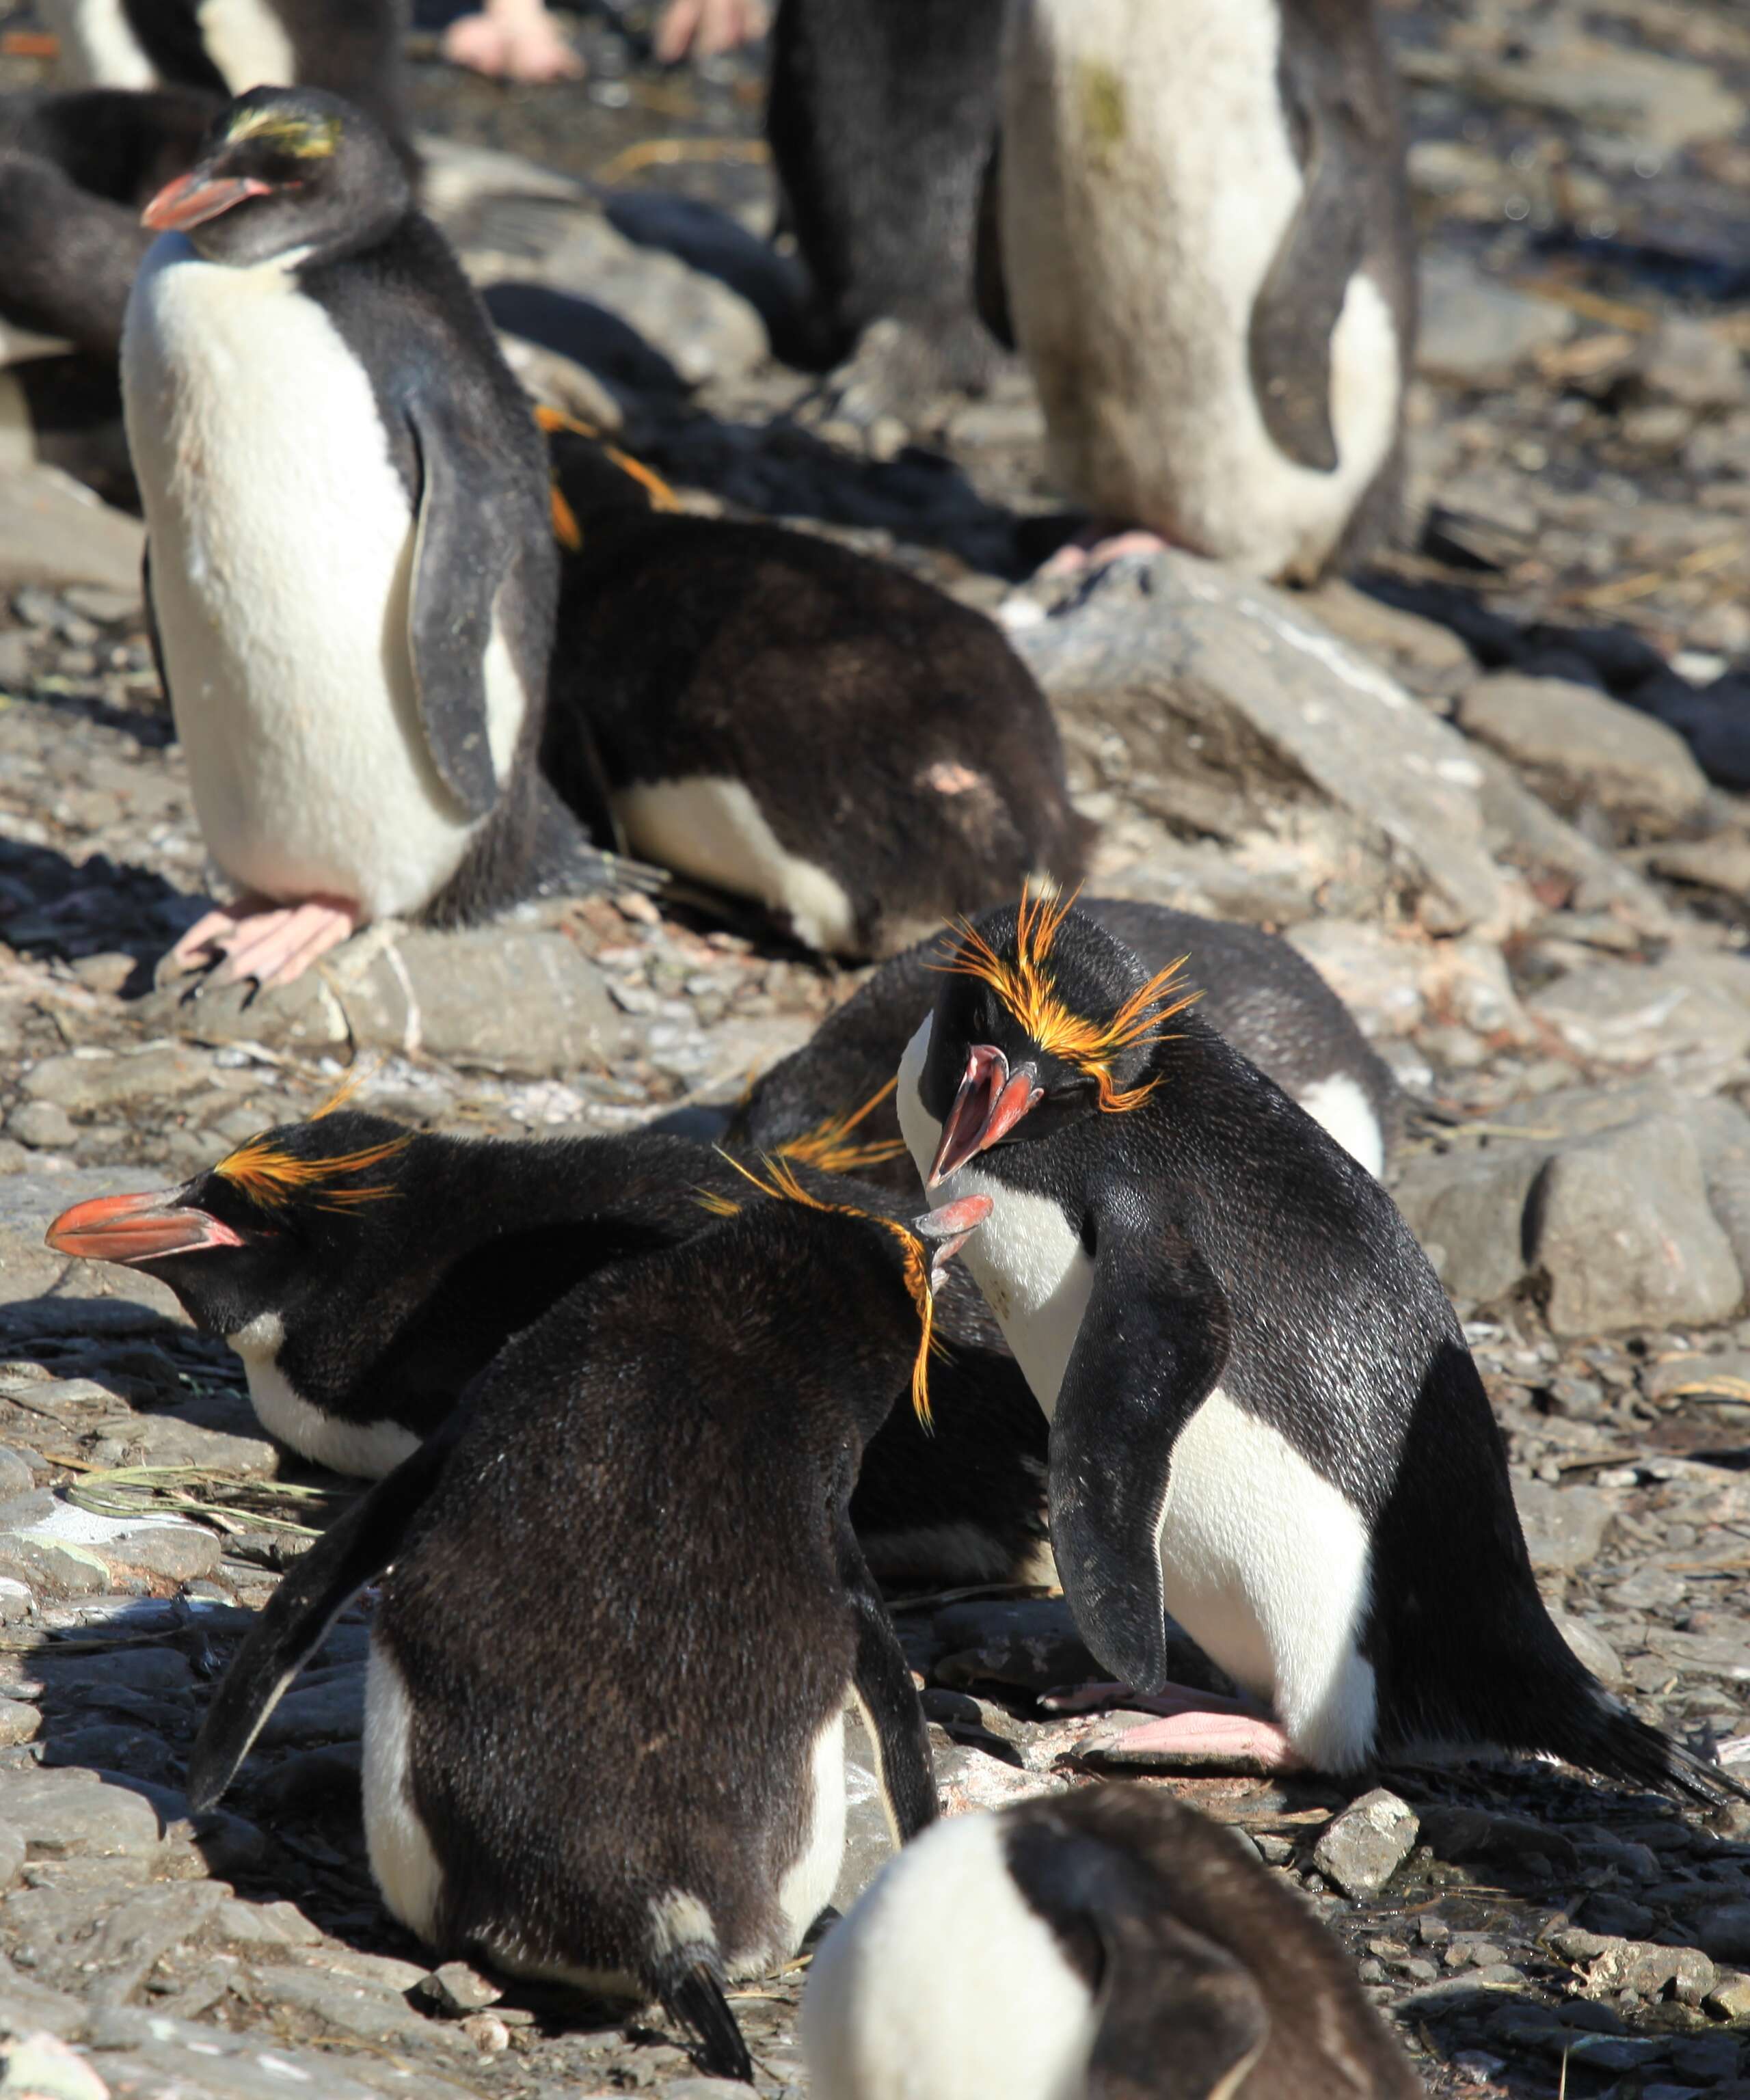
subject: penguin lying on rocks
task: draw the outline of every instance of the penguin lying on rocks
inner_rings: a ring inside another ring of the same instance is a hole
[[[801,2038],[818,2100],[1119,2100],[1144,2093],[1208,2100],[1412,2100],[1424,2089],[1385,2023],[1364,2000],[1345,1953],[1295,1896],[1247,1855],[1237,1837],[1167,1794],[1106,1785],[949,1820],[927,1832],[893,1861],[814,1953],[801,2011]]]
[[[1201,991],[1198,1010],[1203,1019],[1294,1098],[1373,1175],[1380,1175],[1404,1122],[1406,1101],[1390,1068],[1369,1047],[1342,1003],[1289,942],[1252,926],[1210,920],[1144,902],[1087,898],[1078,908],[1133,950],[1151,973],[1182,957]],[[818,1028],[808,1043],[763,1074],[733,1117],[725,1140],[732,1149],[794,1149],[908,1192],[918,1185],[890,1099],[871,1100],[896,1071],[920,1012],[932,1004],[941,982],[938,968],[954,937],[939,935],[888,961]],[[870,1110],[848,1123],[847,1108],[867,1103]]]
[[[890,953],[956,911],[975,909],[1038,872],[1072,885],[1081,874],[1092,827],[1070,805],[1056,725],[1039,687],[993,623],[918,579],[822,539],[770,526],[652,510],[647,483],[610,471],[574,436],[555,448],[559,483],[581,541],[563,565],[546,765],[562,792],[574,796],[580,734],[599,752],[619,824],[633,853],[761,904],[805,946],[845,956]]]
[[[157,232],[129,300],[122,364],[128,429],[148,529],[148,599],[201,828],[214,860],[245,893],[242,905],[203,917],[172,951],[178,963],[220,957],[222,976],[284,983],[367,920],[396,915],[463,922],[540,889],[599,885],[611,871],[541,776],[538,761],[557,581],[544,446],[481,305],[443,236],[415,207],[408,179],[380,127],[333,95],[299,89],[251,92],[219,117],[194,170],[159,193],[144,216]]]
[[[1555,1631],[1537,1590],[1510,1490],[1504,1445],[1450,1302],[1388,1196],[1307,1114],[1198,1017],[1172,968],[1152,974],[1122,942],[1072,907],[1029,899],[966,927],[899,1072],[901,1127],[932,1197],[991,1196],[996,1211],[968,1260],[1051,1424],[1050,1508],[1054,1556],[1080,1631],[1103,1665],[1147,1696],[1166,1693],[1166,1611],[1248,1692],[1272,1703],[1276,1721],[1175,1711],[1127,1740],[1191,1754],[1224,1748],[1346,1775],[1417,1746],[1481,1745],[1553,1754],[1609,1776],[1713,1803],[1750,1790],[1634,1718],[1593,1679]]]
[[[944,1262],[990,1209],[976,1198],[905,1225],[808,1194],[780,1176],[761,1201],[689,1242],[605,1271],[507,1345],[450,1424],[346,1515],[283,1583],[209,1709],[189,1769],[190,1802],[215,1802],[276,1701],[354,1590],[391,1564],[372,1630],[364,1749],[364,1811],[371,1866],[390,1912],[426,1943],[511,1971],[660,2002],[700,2038],[708,2070],[751,2080],[753,2073],[722,1986],[786,1961],[834,1890],[844,1849],[844,1708],[853,1696],[866,1718],[896,1843],[911,1838],[937,1812],[929,1748],[908,1667],[847,1515],[860,1456],[907,1380],[923,1414],[934,1289]]]
[[[1395,72],[1370,0],[1014,0],[1008,11],[1001,99],[1000,245],[1007,311],[1040,392],[1052,477],[1104,524],[1145,528],[1095,549],[1101,556],[1167,540],[1260,576],[1306,580],[1360,555],[1389,518],[1415,324],[1413,244]]]
[[[415,1133],[387,1119],[344,1108],[261,1134],[180,1189],[82,1202],[54,1221],[49,1242],[64,1253],[144,1269],[174,1290],[197,1326],[226,1338],[242,1359],[262,1426],[301,1454],[349,1474],[386,1474],[443,1424],[464,1388],[507,1342],[584,1280],[611,1264],[691,1239],[712,1224],[707,1203],[762,1200],[723,1154],[659,1132],[527,1142]],[[936,1326],[951,1352],[934,1367],[937,1420],[927,1432],[908,1409],[896,1409],[871,1442],[851,1510],[866,1555],[883,1580],[938,1585],[1051,1580],[1043,1537],[1044,1421],[977,1290],[956,1267],[940,1294]],[[806,1189],[898,1221],[919,1206],[800,1166]]]
[[[946,391],[982,391],[1002,363],[1002,350],[973,303],[973,259],[981,183],[996,131],[1003,0],[780,0],[774,23],[766,133],[782,196],[784,226],[794,234],[817,301],[820,362],[844,364],[835,379],[840,412],[859,422],[891,414],[909,421]]]

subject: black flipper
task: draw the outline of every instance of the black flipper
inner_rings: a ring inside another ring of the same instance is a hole
[[[855,1693],[875,1745],[883,1796],[897,1846],[904,1846],[937,1817],[938,1807],[933,1767],[923,1716],[902,1648],[845,1511],[841,1509],[838,1521],[840,1573],[857,1620],[857,1645],[852,1676]]]
[[[491,636],[495,604],[515,554],[497,496],[503,472],[480,434],[465,428],[435,402],[416,395],[406,406],[418,462],[419,493],[408,615],[409,640],[418,717],[434,767],[469,818],[483,818],[494,808],[500,788],[490,748],[484,660]]]
[[[439,1431],[350,1507],[286,1574],[245,1641],[209,1707],[190,1759],[185,1791],[196,1813],[211,1808],[223,1795],[272,1710],[351,1598],[392,1562],[413,1519],[435,1485],[467,1410],[457,1408]]]
[[[754,2067],[738,2023],[713,1970],[703,1961],[694,1959],[660,1988],[658,1994],[669,2015],[699,2040],[698,2057],[702,2068],[711,2076],[740,2080],[752,2085],[755,2081]]]
[[[1137,1204],[1126,1204],[1099,1218],[1095,1282],[1059,1396],[1051,1433],[1050,1522],[1054,1556],[1078,1630],[1103,1665],[1141,1692],[1158,1691],[1168,1680],[1164,1593],[1157,1543],[1175,1442],[1218,1381],[1228,1354],[1230,1314],[1215,1277],[1191,1244]]]
[[[1000,179],[1002,144],[1000,133],[994,141],[985,167],[980,191],[973,259],[973,299],[981,319],[996,340],[1011,352],[1017,347],[1007,285],[1001,242]]]

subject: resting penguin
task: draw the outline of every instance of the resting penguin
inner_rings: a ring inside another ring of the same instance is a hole
[[[1276,1722],[1175,1711],[1134,1740],[1195,1752],[1224,1746],[1346,1775],[1422,1745],[1500,1745],[1711,1802],[1749,1790],[1636,1719],[1607,1693],[1561,1640],[1539,1596],[1511,1494],[1503,1442],[1450,1302],[1388,1196],[1309,1116],[1200,1019],[1171,969],[1151,975],[1125,945],[1073,907],[1030,900],[988,913],[967,930],[900,1069],[901,1127],[932,1197],[991,1196],[996,1209],[968,1260],[1051,1426],[1049,1500],[1053,1554],[1079,1630],[1104,1666],[1148,1696],[1166,1692],[1166,1611],[1249,1693],[1273,1704]]]
[[[1389,514],[1414,327],[1413,244],[1394,70],[1369,0],[1012,0],[1003,68],[999,240],[1008,316],[1041,394],[1052,478],[1104,522],[1131,526],[1259,576],[1306,580],[1360,554]]]
[[[946,391],[981,391],[1002,363],[1002,351],[973,304],[973,260],[981,182],[996,130],[1003,0],[779,0],[774,29],[766,133],[783,201],[783,214],[813,284],[822,364],[850,360],[837,377],[843,411],[862,421],[891,413],[909,421]]]
[[[938,1823],[893,1861],[814,1952],[802,2008],[800,2034],[818,2100],[1413,2100],[1424,2091],[1395,2040],[1361,1993],[1345,1953],[1299,1899],[1243,1851],[1235,1835],[1170,1796],[1131,1785],[1097,1786]]]
[[[386,1118],[338,1106],[311,1120],[262,1132],[179,1189],[91,1200],[68,1209],[50,1227],[50,1243],[66,1254],[144,1269],[173,1289],[198,1327],[227,1339],[241,1357],[262,1426],[301,1454],[349,1474],[383,1475],[442,1426],[463,1390],[509,1340],[579,1284],[609,1265],[695,1238],[725,1202],[762,1200],[723,1154],[661,1132],[519,1142],[411,1132]],[[937,1419],[927,1431],[908,1408],[896,1408],[870,1445],[851,1510],[866,1557],[881,1579],[911,1585],[1053,1581],[1043,1530],[1044,1421],[976,1287],[958,1267],[949,1270],[936,1310],[937,1330],[951,1351],[934,1368]],[[898,1220],[920,1206],[797,1162],[807,1189]]]
[[[708,2069],[749,2080],[753,2073],[721,1986],[786,1961],[832,1892],[840,1867],[844,1820],[844,1708],[854,1696],[867,1720],[896,1842],[912,1838],[936,1813],[928,1743],[907,1665],[847,1517],[860,1454],[909,1374],[924,1411],[933,1276],[989,1207],[971,1202],[903,1226],[770,1185],[774,1195],[689,1243],[607,1271],[509,1343],[448,1427],[381,1485],[301,1562],[244,1647],[205,1722],[187,1780],[191,1802],[215,1802],[276,1701],[351,1592],[393,1561],[372,1626],[364,1734],[363,1807],[372,1868],[388,1908],[423,1941],[510,1970],[661,2002],[703,2038]]]
[[[1072,885],[1080,876],[1093,827],[1070,804],[1057,727],[1044,695],[994,624],[920,580],[821,538],[775,527],[650,510],[647,486],[580,458],[577,439],[555,454],[581,544],[564,562],[545,764],[562,792],[575,796],[580,734],[599,752],[616,818],[633,853],[761,905],[805,946],[845,956],[890,953],[955,912],[975,909],[1037,873]]]
[[[1252,926],[1210,920],[1145,902],[1084,898],[1078,908],[1132,949],[1151,972],[1184,957],[1201,990],[1201,1017],[1294,1098],[1373,1175],[1379,1176],[1404,1122],[1405,1100],[1389,1067],[1373,1052],[1340,999],[1289,942]],[[819,1026],[808,1043],[763,1074],[732,1118],[725,1140],[734,1148],[776,1149],[834,1143],[848,1170],[910,1193],[918,1185],[888,1098],[846,1123],[845,1118],[891,1081],[921,1012],[933,1003],[954,937],[940,933],[884,964]]]
[[[538,758],[557,579],[543,444],[480,303],[442,235],[414,206],[408,179],[379,127],[335,97],[314,90],[262,90],[241,97],[218,120],[196,167],[153,200],[145,220],[157,232],[130,299],[121,364],[128,429],[148,529],[148,604],[202,831],[212,856],[246,901],[200,920],[172,951],[179,962],[222,954],[227,976],[284,982],[364,920],[394,915],[465,921],[548,883],[600,881],[601,864],[540,774]]]

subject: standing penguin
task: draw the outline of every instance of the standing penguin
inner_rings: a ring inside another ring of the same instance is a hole
[[[1108,527],[1127,525],[1259,576],[1304,580],[1360,554],[1388,519],[1415,324],[1413,249],[1395,73],[1369,0],[1012,0],[1003,78],[999,235],[1008,315],[1041,394],[1053,477]]]
[[[1074,909],[1029,900],[967,927],[900,1070],[901,1127],[928,1189],[992,1197],[996,1210],[968,1260],[1051,1425],[1049,1493],[1054,1555],[1079,1629],[1101,1662],[1148,1696],[1166,1691],[1166,1611],[1249,1692],[1273,1703],[1276,1722],[1175,1711],[1131,1740],[1196,1752],[1223,1747],[1347,1775],[1417,1745],[1490,1744],[1536,1753],[1713,1803],[1748,1789],[1638,1720],[1603,1690],[1561,1639],[1540,1598],[1514,1505],[1501,1437],[1449,1300],[1386,1192],[1287,1096],[1197,1017],[1171,969],[1151,976],[1122,943]]]
[[[725,1203],[762,1200],[723,1154],[656,1130],[528,1143],[420,1132],[337,1104],[308,1121],[262,1132],[179,1189],[90,1199],[64,1211],[49,1228],[49,1243],[66,1255],[142,1269],[170,1286],[198,1327],[226,1339],[242,1359],[257,1416],[269,1432],[302,1455],[345,1473],[381,1476],[443,1427],[467,1386],[509,1339],[596,1273],[697,1236]],[[950,1352],[934,1369],[939,1418],[928,1430],[909,1408],[896,1408],[870,1442],[850,1511],[867,1562],[882,1580],[939,1585],[1051,1580],[1043,1528],[1044,1422],[975,1286],[956,1265],[937,1295],[936,1328]],[[919,1206],[803,1164],[799,1178],[811,1193],[900,1221]]]
[[[934,1277],[989,1207],[976,1201],[902,1227],[773,1183],[765,1202],[690,1243],[611,1270],[512,1341],[473,1390],[469,1407],[337,1526],[287,1580],[236,1661],[205,1723],[188,1777],[192,1803],[215,1802],[278,1696],[352,1590],[393,1560],[372,1628],[365,1721],[363,1803],[372,1868],[389,1909],[424,1941],[511,1970],[661,2002],[703,2039],[708,2069],[751,2080],[752,2068],[721,1987],[787,1960],[832,1892],[843,1855],[844,1705],[853,1696],[866,1716],[896,1841],[911,1838],[936,1813],[928,1744],[906,1663],[849,1522],[848,1505],[862,1452],[911,1369],[915,1404],[924,1412]]]
[[[284,983],[365,920],[394,914],[463,921],[554,880],[599,879],[600,867],[537,765],[557,580],[543,443],[477,298],[439,232],[414,206],[408,178],[380,127],[334,96],[312,90],[262,90],[241,97],[217,121],[196,167],[154,199],[144,218],[157,233],[129,300],[122,364],[127,425],[148,528],[148,598],[199,818],[212,858],[247,896],[240,909],[209,913],[176,945],[176,960],[223,955],[226,975]]]
[[[823,363],[849,360],[838,378],[844,412],[864,421],[887,413],[911,420],[946,390],[981,391],[1001,364],[1001,350],[973,303],[973,262],[981,182],[996,130],[1003,0],[779,0],[774,29],[767,136],[784,201],[784,216],[813,283]]]
[[[1151,972],[1182,958],[1200,987],[1201,1017],[1291,1096],[1373,1175],[1380,1176],[1404,1121],[1405,1100],[1389,1066],[1371,1049],[1342,1001],[1288,941],[1252,926],[1210,920],[1145,902],[1083,898],[1078,908],[1133,950]],[[921,1012],[932,1004],[940,982],[937,968],[956,937],[943,933],[890,960],[822,1023],[809,1042],[764,1074],[733,1116],[725,1140],[733,1148],[779,1149],[832,1164],[910,1193],[917,1185],[890,1099],[893,1076]]]
[[[1424,2090],[1386,2027],[1363,1997],[1344,1952],[1298,1901],[1221,1828],[1173,1798],[1132,1785],[1095,1786],[938,1824],[895,1859],[815,1952],[802,2008],[801,2035],[817,2100],[1413,2100]]]

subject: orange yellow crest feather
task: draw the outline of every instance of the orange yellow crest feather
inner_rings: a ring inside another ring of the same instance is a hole
[[[269,1143],[266,1132],[252,1139],[218,1163],[214,1170],[253,1201],[267,1208],[281,1208],[294,1198],[321,1189],[315,1207],[342,1212],[392,1195],[395,1189],[382,1185],[340,1187],[324,1185],[374,1167],[401,1152],[412,1140],[410,1132],[344,1154],[322,1158],[301,1159]],[[319,1121],[342,1107],[370,1074],[360,1065],[310,1118]]]
[[[827,1117],[808,1132],[777,1145],[778,1156],[830,1172],[852,1175],[903,1155],[906,1149],[903,1139],[856,1140],[849,1134],[896,1091],[897,1078],[890,1079],[859,1108],[846,1114]]]
[[[1120,1114],[1139,1105],[1160,1083],[1158,1078],[1122,1093],[1114,1089],[1110,1069],[1113,1059],[1126,1048],[1162,1040],[1164,1024],[1202,995],[1199,990],[1180,990],[1176,982],[1189,957],[1179,956],[1128,997],[1107,1021],[1096,1021],[1073,1012],[1061,998],[1048,964],[1053,942],[1077,896],[1055,905],[1048,896],[1023,893],[1018,909],[1014,963],[1000,957],[967,919],[954,922],[959,944],[950,960],[933,966],[946,973],[970,976],[990,985],[1004,1007],[1036,1044],[1075,1066],[1095,1082],[1100,1110]]]
[[[929,1262],[922,1241],[901,1223],[853,1206],[826,1202],[813,1195],[800,1183],[790,1163],[782,1158],[762,1154],[765,1176],[720,1149],[719,1156],[762,1193],[775,1200],[792,1202],[822,1212],[866,1219],[884,1229],[901,1242],[904,1253],[904,1277],[920,1319],[920,1339],[911,1374],[910,1395],[915,1414],[927,1429],[932,1423],[928,1384],[928,1364],[935,1348],[933,1295],[929,1281]],[[722,1215],[736,1208],[727,1198],[716,1198],[706,1207],[726,1206]],[[881,1096],[878,1096],[866,1106],[873,1107]]]

